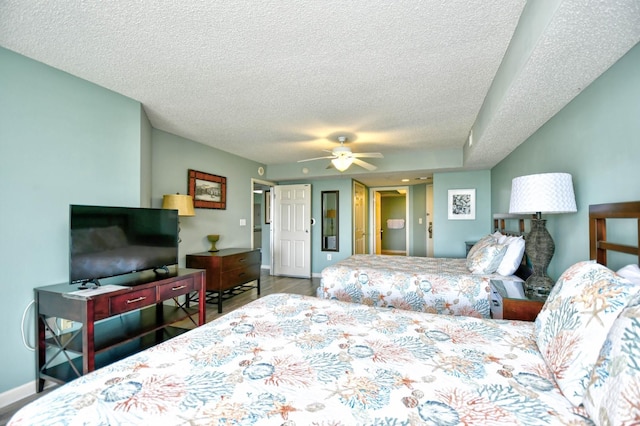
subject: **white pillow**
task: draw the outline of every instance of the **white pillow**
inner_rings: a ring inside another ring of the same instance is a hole
[[[507,244],[507,250],[501,262],[496,271],[499,274],[505,276],[513,275],[520,265],[521,264],[525,249],[525,240],[521,237],[506,237],[504,243]]]
[[[635,284],[640,286],[640,267],[636,264],[630,264],[618,270],[617,274],[625,278]]]

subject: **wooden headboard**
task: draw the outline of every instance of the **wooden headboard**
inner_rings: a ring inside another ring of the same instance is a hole
[[[607,266],[607,251],[612,251],[635,255],[640,259],[640,201],[632,202],[612,203],[592,205],[589,206],[589,251],[590,259],[595,259],[598,263]],[[606,219],[636,219],[638,222],[638,233],[635,246],[612,243],[607,241],[606,223]]]
[[[533,215],[513,214],[493,214],[494,227],[494,231],[498,231],[505,235],[525,235],[525,220],[532,219]],[[517,220],[518,226],[518,230],[507,229],[507,221],[511,220]]]

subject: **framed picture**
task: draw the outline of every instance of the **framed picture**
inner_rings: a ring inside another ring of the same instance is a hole
[[[226,178],[221,176],[214,175],[189,169],[188,174],[188,195],[192,196],[195,208],[222,209],[226,209]]]
[[[476,206],[475,197],[476,189],[455,189],[448,191],[448,220],[475,220],[475,214]]]
[[[271,222],[271,214],[270,209],[271,205],[270,194],[270,190],[268,190],[264,192],[264,212],[265,224],[270,224]]]

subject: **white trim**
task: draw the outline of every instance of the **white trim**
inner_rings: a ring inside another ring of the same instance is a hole
[[[25,398],[31,397],[36,394],[36,380],[6,391],[0,394],[0,408],[4,408]],[[44,388],[47,389],[55,385],[54,383],[47,381]]]

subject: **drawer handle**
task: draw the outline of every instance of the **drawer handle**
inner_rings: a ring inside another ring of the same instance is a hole
[[[182,285],[177,287],[172,287],[172,291],[175,291],[180,290],[186,288],[186,285]]]
[[[142,296],[135,299],[127,300],[126,303],[129,304],[138,302],[146,299],[146,297]]]
[[[239,259],[239,262],[245,262],[246,260],[246,258],[243,258]]]
[[[246,275],[246,273],[245,272],[242,272],[237,275],[240,277],[244,275]]]

